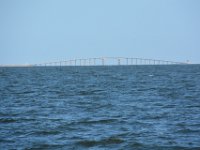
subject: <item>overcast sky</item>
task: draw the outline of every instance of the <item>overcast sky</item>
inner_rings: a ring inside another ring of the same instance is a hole
[[[151,58],[178,61],[184,61],[189,60],[194,63],[200,63],[200,0],[108,0],[0,0],[0,64],[33,64],[42,62],[78,58],[83,58],[107,56],[121,56],[136,57]]]

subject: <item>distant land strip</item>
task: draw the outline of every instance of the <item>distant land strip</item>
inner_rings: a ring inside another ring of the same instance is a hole
[[[16,65],[12,64],[14,65],[0,65],[0,67],[33,67],[35,65],[27,64]]]

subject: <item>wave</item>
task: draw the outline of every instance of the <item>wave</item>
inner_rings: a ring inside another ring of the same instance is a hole
[[[111,138],[107,138],[99,140],[86,140],[78,141],[77,144],[84,147],[91,147],[101,145],[105,145],[103,146],[108,145],[113,145],[120,144],[124,142],[125,141],[121,139],[116,137],[109,137]]]

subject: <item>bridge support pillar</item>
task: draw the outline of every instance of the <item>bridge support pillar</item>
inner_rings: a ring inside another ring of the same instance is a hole
[[[118,65],[121,65],[120,59],[118,57]]]

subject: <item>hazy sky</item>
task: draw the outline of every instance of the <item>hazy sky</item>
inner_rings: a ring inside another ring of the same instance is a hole
[[[48,61],[52,61],[75,58],[83,58],[107,56],[118,56],[139,57],[161,59],[179,61],[186,61],[187,59],[194,63],[200,63],[200,0],[111,0],[0,0],[0,64],[14,64],[37,63]]]

